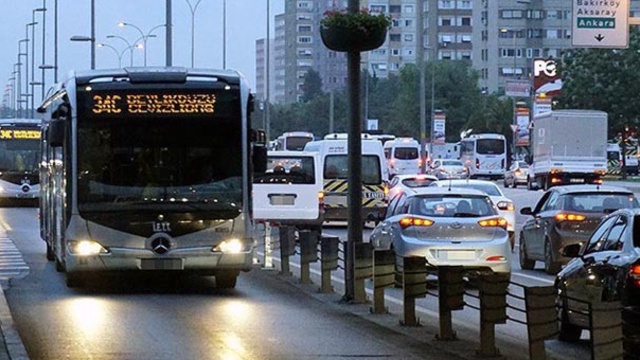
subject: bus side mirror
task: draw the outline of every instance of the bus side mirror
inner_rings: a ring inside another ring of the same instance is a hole
[[[267,169],[267,147],[263,145],[257,145],[257,144],[253,146],[252,160],[254,173],[265,173]]]
[[[59,147],[63,145],[65,137],[66,131],[66,127],[67,121],[63,120],[52,120],[49,125],[47,132],[48,137],[47,139],[51,147]]]

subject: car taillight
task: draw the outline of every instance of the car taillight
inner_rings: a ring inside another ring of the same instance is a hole
[[[584,221],[586,218],[586,216],[582,214],[581,214],[561,212],[556,214],[554,218],[557,222],[568,221]]]
[[[630,277],[633,282],[634,285],[640,287],[640,264],[636,264],[631,266],[629,273]]]
[[[486,261],[492,262],[499,261],[497,262],[506,261],[507,259],[505,256],[501,255],[494,255],[486,258]]]
[[[478,223],[481,227],[500,227],[506,230],[507,226],[507,220],[503,218],[500,217],[485,219],[478,221]]]
[[[514,172],[516,176],[518,176],[522,173],[521,172],[520,170],[515,170],[515,172]]]
[[[434,221],[429,219],[418,218],[412,217],[405,217],[399,220],[399,225],[404,229],[411,226],[415,226],[428,227],[432,225],[433,225]]]
[[[514,211],[515,209],[515,207],[513,203],[509,201],[499,201],[497,204],[498,209],[503,210]]]

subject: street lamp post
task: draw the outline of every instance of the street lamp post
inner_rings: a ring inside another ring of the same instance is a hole
[[[119,68],[122,68],[122,57],[124,53],[128,50],[130,49],[126,48],[120,52],[114,47],[108,44],[104,43],[99,43],[98,42],[97,47],[102,48],[100,47],[105,47],[110,49],[113,50],[118,58],[119,64]]]
[[[144,59],[144,65],[146,68],[147,64],[147,41],[149,37],[154,37],[150,35],[155,29],[166,26],[166,24],[160,24],[155,26],[149,30],[146,34],[137,26],[133,24],[125,22],[119,22],[118,25],[120,27],[124,27],[128,26],[132,27],[138,31],[141,35],[142,41],[143,41]]]
[[[106,38],[115,38],[119,39],[123,41],[127,44],[127,48],[130,52],[130,65],[132,68],[133,64],[133,59],[135,44],[137,41],[132,45],[127,39],[121,36],[117,35],[107,35]]]
[[[516,72],[516,58],[517,54],[516,41],[516,31],[513,29],[508,29],[504,28],[499,30],[501,33],[506,34],[511,33],[513,41],[512,45],[513,51],[513,60],[512,75],[515,80],[517,75]],[[515,156],[516,150],[516,140],[517,140],[516,136],[517,132],[516,128],[517,124],[517,118],[516,97],[514,96],[512,100],[513,104],[512,110],[513,112],[513,117],[512,121],[513,125],[512,136],[512,156]]]
[[[191,13],[191,65],[192,69],[194,67],[194,63],[195,33],[195,15],[197,8],[202,0],[198,0],[193,6],[189,0],[185,0],[189,6]]]
[[[44,8],[37,8],[32,10],[32,23],[35,25],[31,26],[31,35],[31,40],[32,38],[31,47],[31,79],[30,83],[31,87],[31,94],[34,95],[35,91],[34,86],[41,83],[35,81],[35,42],[36,44],[35,37],[35,26],[37,23],[35,20],[35,16],[36,12],[44,12],[43,13],[47,10],[43,7]],[[35,113],[34,112],[34,106],[35,96],[31,96],[31,117],[34,117]],[[43,25],[43,31],[44,29],[44,23]],[[44,40],[43,43],[44,46]]]
[[[90,42],[91,44],[92,49],[91,54],[91,70],[95,69],[95,52],[93,48],[94,47],[93,45],[95,41],[96,40],[92,37],[83,36],[75,35],[70,38],[71,41],[73,41]]]
[[[29,51],[28,44],[25,50],[26,54],[25,67],[25,93],[29,96],[29,70],[28,65],[29,67]],[[27,41],[32,41],[32,59],[35,54],[33,52],[33,47],[34,41],[33,37],[29,40],[29,27],[35,27],[37,22],[26,23],[25,29],[26,27],[26,37]],[[25,115],[27,114],[33,117],[33,102],[30,109]],[[25,105],[28,111],[29,102],[27,97],[27,102]],[[32,32],[33,35],[33,29]],[[33,92],[33,86],[32,89]]]
[[[46,14],[47,10],[46,5],[46,0],[43,0],[42,8],[37,9],[33,11],[38,10],[42,12],[42,35],[41,58],[41,63],[39,67],[41,70],[41,100],[43,100],[45,95],[45,82],[46,84],[45,75],[45,68],[41,67],[46,63]]]

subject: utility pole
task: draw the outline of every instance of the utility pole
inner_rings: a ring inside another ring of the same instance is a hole
[[[166,54],[166,61],[165,65],[168,67],[172,66],[172,0],[166,0],[166,18],[165,22],[166,26],[165,32]]]
[[[425,73],[424,50],[424,25],[423,0],[416,0],[416,30],[416,64],[419,70],[419,97],[420,115],[419,117],[420,125],[421,163],[420,173],[426,173],[426,164],[427,160],[426,149],[426,106]],[[430,142],[434,142],[432,138]]]

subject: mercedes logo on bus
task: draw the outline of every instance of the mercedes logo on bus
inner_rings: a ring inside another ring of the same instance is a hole
[[[21,187],[21,189],[24,193],[28,193],[30,191],[31,187],[27,184],[23,184]]]
[[[157,254],[162,255],[167,253],[171,248],[171,240],[168,238],[164,236],[158,236],[151,240],[150,245],[152,251]]]

